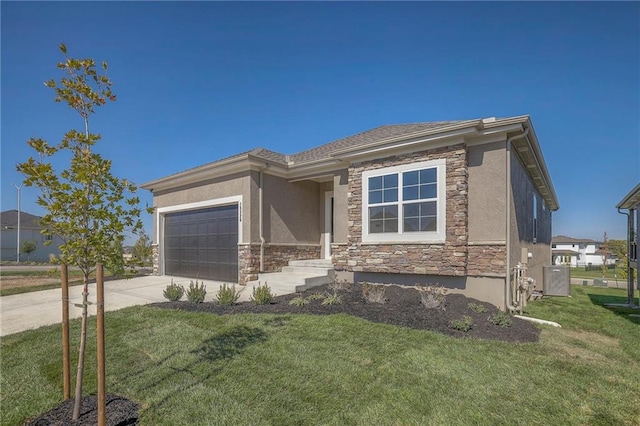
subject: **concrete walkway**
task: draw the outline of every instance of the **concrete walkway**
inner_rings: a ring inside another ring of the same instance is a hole
[[[0,337],[23,331],[47,325],[61,323],[62,319],[61,292],[60,288],[0,297]],[[135,305],[142,305],[166,301],[163,295],[163,291],[173,278],[175,283],[180,284],[187,288],[191,280],[187,278],[164,276],[145,276],[136,278],[119,280],[105,281],[105,311],[112,311]],[[69,311],[70,318],[79,318],[81,314],[81,308],[75,307],[74,303],[82,303],[82,285],[69,287],[70,304]],[[222,283],[214,281],[201,280],[206,286],[207,292],[205,301],[215,300],[216,294]],[[241,295],[239,301],[249,301],[252,293],[252,287],[235,285]],[[89,302],[96,302],[96,284],[89,284]],[[96,305],[89,305],[89,315],[96,315]],[[284,294],[274,291],[275,295]]]

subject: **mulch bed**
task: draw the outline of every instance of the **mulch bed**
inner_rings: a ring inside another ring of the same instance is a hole
[[[412,287],[386,286],[386,300],[383,304],[365,302],[362,296],[362,286],[356,283],[351,286],[351,291],[338,291],[342,298],[342,305],[323,305],[321,300],[310,300],[306,306],[297,306],[288,304],[295,297],[302,296],[306,298],[315,293],[333,293],[328,286],[315,287],[302,293],[279,296],[270,305],[257,305],[247,302],[231,306],[220,305],[216,302],[194,303],[183,301],[158,303],[150,305],[162,308],[177,309],[195,312],[209,312],[217,315],[251,313],[284,314],[284,313],[326,315],[344,313],[360,317],[373,322],[390,324],[399,326],[433,331],[456,337],[499,340],[511,342],[535,342],[539,340],[540,329],[530,322],[511,317],[512,325],[507,328],[494,325],[488,321],[489,317],[499,312],[495,306],[457,294],[447,294],[445,300],[445,310],[437,309],[426,309],[421,303],[420,293]],[[474,320],[471,330],[464,332],[451,328],[450,321],[462,318],[466,314]],[[469,303],[474,303],[486,307],[486,312],[478,313],[469,308]]]
[[[93,426],[98,424],[97,419],[98,412],[97,403],[97,395],[89,395],[82,398],[80,415],[79,419],[75,422],[71,420],[73,411],[74,402],[73,398],[65,401],[50,411],[23,424],[26,426],[60,426],[64,425],[85,426]],[[138,405],[131,401],[123,397],[112,394],[107,394],[105,399],[106,401],[106,426],[117,426],[138,425]]]
[[[498,340],[517,343],[535,342],[539,339],[540,329],[530,322],[511,317],[511,327],[500,327],[489,322],[488,318],[499,312],[493,305],[469,298],[459,294],[447,294],[445,300],[445,309],[426,309],[421,303],[420,293],[415,288],[396,286],[386,286],[385,303],[367,303],[362,296],[362,285],[353,283],[351,290],[337,292],[342,298],[342,305],[323,305],[321,300],[310,300],[306,306],[296,306],[289,303],[293,298],[301,296],[307,298],[312,294],[319,293],[331,294],[333,291],[327,286],[315,287],[302,293],[279,296],[269,305],[257,305],[247,302],[229,306],[221,305],[217,302],[193,303],[185,301],[156,303],[149,306],[170,309],[177,309],[194,312],[206,312],[219,315],[248,313],[329,315],[343,313],[356,316],[373,322],[432,331],[455,337]],[[67,400],[52,410],[24,424],[28,426],[63,425],[97,425],[97,395],[90,395],[83,398],[81,417],[77,422],[71,422],[73,400]],[[130,400],[110,393],[107,397],[107,425],[112,426],[136,425],[138,421],[138,406]],[[472,327],[467,333],[451,328],[450,322],[461,318],[466,315],[473,319]],[[469,308],[470,303],[485,306],[486,312],[479,313]]]

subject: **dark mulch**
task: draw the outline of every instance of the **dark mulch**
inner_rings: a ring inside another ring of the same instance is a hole
[[[98,408],[97,405],[97,395],[83,396],[79,420],[75,421],[71,421],[74,403],[74,398],[65,401],[50,411],[24,423],[25,426],[60,426],[65,425],[82,426],[97,425]],[[107,394],[105,399],[106,401],[106,426],[117,426],[138,425],[138,405],[131,401],[123,397],[112,394]]]
[[[291,294],[277,297],[271,305],[257,305],[247,302],[231,306],[220,305],[216,302],[192,303],[185,301],[157,303],[150,306],[198,312],[208,312],[220,315],[228,314],[255,313],[281,314],[285,313],[327,315],[344,313],[360,317],[373,322],[383,323],[412,328],[429,330],[457,337],[466,337],[514,342],[533,342],[538,341],[540,329],[531,323],[517,318],[511,318],[512,324],[508,329],[494,325],[488,321],[489,317],[499,312],[493,305],[469,298],[459,294],[447,294],[445,301],[445,310],[437,309],[427,309],[422,305],[419,292],[412,287],[386,286],[386,303],[366,303],[362,296],[362,288],[360,284],[353,284],[350,291],[339,291],[343,303],[339,305],[323,305],[321,300],[310,300],[306,306],[289,305],[290,300],[300,295],[306,298],[311,294],[333,292],[326,286],[316,287],[299,294]],[[467,333],[450,328],[450,321],[462,318],[465,314],[473,318],[473,326]],[[478,314],[467,306],[472,302],[484,306],[488,311]]]

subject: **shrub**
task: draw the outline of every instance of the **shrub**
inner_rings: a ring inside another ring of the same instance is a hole
[[[271,291],[270,286],[269,288],[266,282],[263,286],[259,284],[257,288],[255,286],[253,289],[251,300],[255,305],[266,305],[272,302],[274,297]]]
[[[436,285],[437,286],[418,287],[421,297],[421,302],[424,307],[428,309],[438,309],[445,310],[445,306],[444,302],[445,300],[446,290],[444,287]]]
[[[240,296],[240,292],[236,291],[235,285],[230,286],[225,283],[224,282],[216,294],[216,298],[219,304],[224,305],[230,306],[235,305],[238,300]]]
[[[170,301],[177,301],[181,299],[184,294],[185,290],[183,286],[178,284],[175,284],[172,279],[170,284],[166,288],[163,292],[164,297]]]
[[[335,292],[334,293],[338,291],[350,291],[351,289],[351,283],[349,282],[345,279],[339,279],[334,276],[331,283],[329,284],[329,288],[333,290]]]
[[[487,311],[486,307],[477,303],[471,302],[468,304],[468,308],[477,313],[483,313]]]
[[[454,329],[459,331],[466,332],[470,330],[472,328],[473,322],[472,318],[466,315],[461,318],[452,320],[449,322],[449,326]]]
[[[56,278],[60,276],[61,275],[57,267],[54,267],[49,269],[48,268],[47,273],[48,277],[52,278]]]
[[[186,291],[186,296],[188,301],[194,303],[201,303],[204,301],[206,293],[206,286],[201,282],[199,284],[197,279],[194,284],[193,280],[190,282],[189,287]]]
[[[342,304],[342,297],[336,293],[335,292],[331,295],[327,295],[321,304],[326,305],[338,305]]]
[[[505,328],[509,328],[512,324],[512,320],[510,316],[507,312],[499,311],[493,315],[488,318],[489,322],[493,324],[494,325],[499,326]]]
[[[307,300],[322,300],[326,297],[325,296],[323,293],[317,292],[308,296]]]
[[[362,294],[365,301],[369,303],[385,303],[385,293],[386,287],[381,284],[375,284],[366,282],[362,282]]]
[[[300,295],[298,295],[289,302],[290,305],[299,306],[304,306],[308,304],[309,302],[308,300],[304,298]]]

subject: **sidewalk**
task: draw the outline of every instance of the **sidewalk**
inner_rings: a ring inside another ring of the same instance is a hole
[[[54,289],[0,297],[0,337],[23,331],[62,322],[61,289]],[[163,291],[173,278],[175,284],[180,284],[187,288],[191,280],[187,278],[164,276],[146,276],[129,279],[105,281],[105,311],[112,311],[135,305],[142,305],[166,301],[163,295]],[[82,285],[69,287],[70,304],[69,309],[69,315],[71,319],[81,317],[81,308],[75,307],[73,303],[82,303]],[[205,301],[215,300],[216,294],[222,283],[215,281],[200,280],[206,285],[207,292]],[[239,301],[249,301],[252,293],[252,288],[236,285],[241,295]],[[96,286],[93,282],[89,287],[89,301],[95,303],[96,299]],[[96,315],[96,305],[89,305],[89,315]]]

